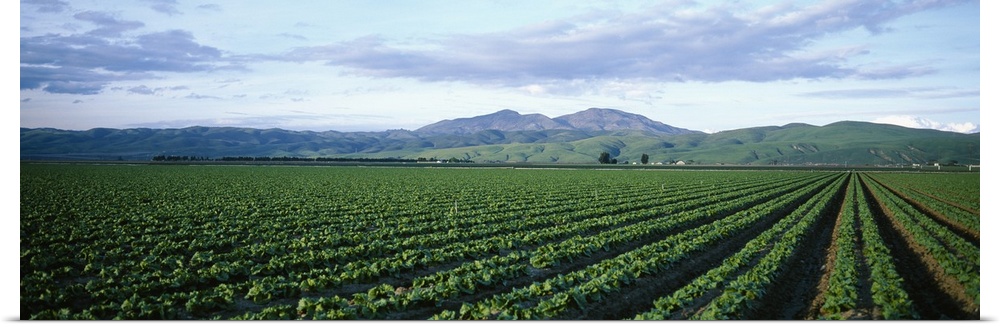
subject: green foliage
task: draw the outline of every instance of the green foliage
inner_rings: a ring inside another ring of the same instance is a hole
[[[574,314],[591,312],[644,278],[655,278],[737,234],[759,227],[760,220],[782,217],[721,264],[655,302],[655,310],[637,315],[637,319],[665,319],[690,309],[694,300],[709,293],[719,295],[699,318],[736,319],[756,305],[777,273],[790,266],[786,261],[815,222],[815,211],[832,205],[833,191],[848,181],[845,173],[777,171],[663,171],[278,167],[76,165],[22,164],[20,191],[20,310],[24,319],[390,319],[421,311],[437,319],[572,319]],[[978,252],[958,242],[910,209],[880,182],[899,190],[904,184],[953,203],[964,197],[877,173],[856,181],[853,174],[848,191],[858,192],[868,184],[895,215],[910,217],[908,225],[946,269],[978,296]],[[879,239],[863,197],[855,195],[865,260],[873,275],[872,297],[886,319],[917,317],[890,254]],[[832,285],[824,307],[831,317],[856,305],[856,289]],[[838,228],[838,248],[855,248],[852,230]],[[850,285],[855,272],[839,267],[833,284]]]
[[[610,153],[606,152],[601,152],[600,156],[599,154],[598,162],[602,164],[610,164],[611,162],[611,158]]]

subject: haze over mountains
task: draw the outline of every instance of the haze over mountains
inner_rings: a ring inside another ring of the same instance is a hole
[[[20,132],[21,159],[58,159],[147,160],[158,155],[186,156],[212,158],[233,157],[365,158],[454,158],[479,162],[596,163],[601,152],[607,152],[620,161],[638,161],[642,154],[648,154],[651,162],[710,164],[752,164],[756,165],[797,164],[903,165],[932,163],[957,164],[979,164],[980,133],[966,134],[861,122],[840,122],[822,126],[798,124],[746,128],[709,134],[672,126],[620,110],[592,108],[580,112],[552,118],[539,114],[523,115],[512,110],[503,110],[483,116],[445,120],[414,130],[392,130],[380,132],[321,132],[225,127],[192,127],[176,129],[120,129],[98,128],[85,131],[22,128]]]

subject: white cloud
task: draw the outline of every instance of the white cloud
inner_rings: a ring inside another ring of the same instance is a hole
[[[957,123],[943,123],[920,117],[905,115],[894,115],[877,118],[872,122],[876,123],[889,124],[912,128],[931,129],[963,133],[976,133],[980,131],[980,125],[971,122]]]
[[[445,35],[417,49],[407,48],[377,34],[324,45],[296,48],[282,55],[268,58],[297,62],[322,60],[330,65],[344,67],[351,73],[371,77],[409,77],[424,81],[463,81],[475,84],[511,86],[530,93],[568,91],[562,94],[579,93],[578,81],[667,81],[677,79],[710,82],[742,81],[765,82],[807,78],[898,79],[923,76],[936,72],[937,68],[918,63],[852,65],[848,60],[871,54],[870,47],[855,44],[828,49],[811,47],[817,39],[862,27],[874,32],[884,30],[883,26],[896,19],[926,9],[957,4],[949,1],[922,3],[884,3],[831,1],[805,7],[789,6],[767,8],[745,14],[743,9],[723,5],[704,9],[677,8],[676,4],[660,6],[636,13],[597,16],[581,15],[494,33]]]

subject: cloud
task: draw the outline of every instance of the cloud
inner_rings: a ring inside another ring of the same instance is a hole
[[[365,94],[370,94],[391,93],[401,91],[402,89],[401,87],[394,85],[378,85],[380,86],[368,87],[357,87],[333,93],[334,94],[345,96],[351,96]]]
[[[230,86],[230,85],[242,83],[240,79],[231,78],[231,79],[220,80],[215,82],[220,84],[220,85],[216,87],[220,89],[222,88],[226,88]]]
[[[31,98],[24,98],[19,101],[23,103],[31,101],[33,99]]]
[[[594,95],[617,98],[621,100],[637,101],[651,105],[654,100],[661,99],[664,91],[659,84],[647,79],[626,79],[592,80],[575,79],[563,81],[539,81],[515,88],[516,90],[525,94],[539,96],[557,94],[563,96],[571,96]]]
[[[128,92],[131,93],[149,95],[155,94],[155,90],[151,89],[144,85],[141,85],[128,89]]]
[[[190,95],[185,96],[185,98],[190,99],[195,99],[199,100],[204,99],[223,99],[217,96],[203,95],[192,93],[188,94]]]
[[[88,21],[101,27],[91,31],[88,34],[107,37],[112,36],[120,36],[122,32],[133,30],[143,27],[144,23],[137,21],[128,21],[120,20],[110,13],[94,11],[86,11],[75,14],[73,17],[78,20]]]
[[[277,36],[298,40],[308,40],[306,37],[301,35],[288,33],[279,33],[281,34],[277,34]]]
[[[84,12],[75,16],[80,19],[93,22],[101,27],[89,33],[68,35],[58,35],[52,34],[20,38],[21,79],[20,88],[24,90],[41,88],[48,93],[96,94],[111,82],[155,78],[158,72],[204,72],[228,69],[242,69],[242,65],[225,58],[219,49],[198,44],[191,33],[183,30],[172,30],[138,35],[134,37],[109,39],[105,36],[115,36],[135,24],[118,20],[108,15],[95,12]]]
[[[140,85],[127,89],[127,92],[131,94],[152,95],[160,94],[163,91],[168,90],[172,91],[181,90],[186,90],[190,88],[184,86],[164,87],[150,88],[145,85]]]
[[[205,4],[197,6],[198,9],[208,10],[217,11],[221,11],[222,9],[221,5],[215,4]]]
[[[74,82],[54,81],[49,83],[43,90],[50,93],[60,93],[73,94],[90,95],[97,94],[104,88],[104,83]]]
[[[751,10],[735,5],[723,5],[702,9],[687,6],[688,2],[673,1],[635,13],[602,12],[557,20],[496,33],[449,35],[418,48],[390,42],[376,35],[320,46],[296,48],[275,59],[294,61],[323,61],[330,65],[345,67],[357,75],[380,77],[404,77],[427,81],[463,81],[478,84],[517,87],[578,81],[632,80],[724,82],[729,81],[767,82],[776,80],[833,78],[891,79],[925,75],[935,72],[933,68],[918,64],[850,66],[846,61],[869,53],[863,45],[832,49],[811,49],[814,40],[861,27],[873,33],[884,33],[890,31],[883,26],[896,18],[920,11],[952,4],[956,1],[910,1],[906,2],[830,1],[803,7],[787,4]]]
[[[980,125],[971,122],[957,123],[941,123],[925,118],[907,115],[894,115],[877,118],[872,122],[876,123],[889,124],[905,127],[927,129],[932,129],[963,133],[976,133],[980,132]]]
[[[877,98],[900,97],[910,96],[911,92],[906,90],[898,89],[849,89],[847,90],[834,90],[811,92],[799,94],[800,96],[807,97],[827,98],[831,99],[852,98]]]
[[[979,90],[971,90],[944,88],[903,88],[899,89],[856,89],[834,90],[811,92],[799,94],[798,96],[834,99],[853,98],[899,98],[903,97],[912,98],[937,99],[946,98],[975,97],[979,96]]]
[[[308,90],[298,89],[288,89],[283,93],[286,95],[308,95],[309,93],[309,91]]]
[[[288,89],[279,94],[275,93],[268,93],[258,96],[258,99],[265,100],[283,100],[287,99],[293,102],[302,102],[308,100],[304,96],[309,96],[309,90],[297,89]]]
[[[176,10],[177,1],[173,0],[144,0],[153,4],[149,7],[153,10],[170,16],[183,14],[177,8]]]
[[[22,0],[21,3],[24,4],[37,6],[37,12],[48,13],[57,13],[62,12],[69,9],[69,5],[66,1],[58,0]]]

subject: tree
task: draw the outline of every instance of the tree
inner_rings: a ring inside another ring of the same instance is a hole
[[[649,160],[649,156],[647,154],[643,153],[641,157],[641,163],[645,165],[646,164],[648,164]]]
[[[610,164],[611,162],[610,154],[607,152],[602,152],[599,157],[598,161],[602,164]]]

